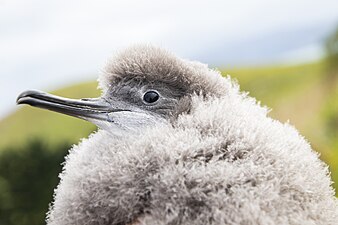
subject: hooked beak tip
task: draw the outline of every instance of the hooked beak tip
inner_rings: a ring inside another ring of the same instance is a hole
[[[30,101],[29,100],[35,97],[35,96],[43,94],[43,92],[36,90],[28,90],[23,92],[17,97],[16,102],[17,105],[22,104],[30,104],[30,106],[32,102]]]

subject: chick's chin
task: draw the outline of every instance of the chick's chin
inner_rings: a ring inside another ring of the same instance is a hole
[[[145,130],[157,126],[159,126],[170,123],[165,118],[144,112],[136,112],[124,111],[122,112],[116,112],[107,114],[107,120],[103,120],[91,121],[95,124],[101,129],[109,133],[110,135],[118,137],[125,136],[138,135],[143,134]]]

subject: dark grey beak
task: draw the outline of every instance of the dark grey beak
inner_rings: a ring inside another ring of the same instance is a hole
[[[56,96],[43,92],[35,90],[28,90],[20,94],[17,99],[17,104],[27,104],[32,106],[49,110],[65,114],[87,120],[100,120],[109,121],[109,113],[121,111],[130,111],[122,109],[115,108],[107,101],[101,98],[91,99],[80,99],[78,100],[65,98]]]

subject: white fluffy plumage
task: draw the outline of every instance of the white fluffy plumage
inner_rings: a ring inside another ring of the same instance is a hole
[[[171,66],[166,70],[167,80],[183,79],[192,90],[189,95],[189,110],[166,122],[155,123],[138,133],[117,137],[105,130],[100,130],[71,149],[64,165],[60,183],[55,192],[55,198],[47,219],[49,225],[79,224],[83,225],[130,224],[223,224],[238,225],[271,224],[334,225],[338,224],[338,203],[332,188],[328,168],[318,157],[304,138],[290,124],[283,124],[268,117],[266,108],[259,105],[256,100],[239,91],[239,86],[228,77],[224,78],[217,72],[199,63],[194,63],[179,59],[160,49],[147,46],[132,48],[116,57],[108,68],[108,72],[101,77],[101,86],[105,90],[117,78],[123,77],[129,70],[129,76],[143,76],[147,79],[163,79],[163,65]],[[152,67],[146,71],[147,65]]]

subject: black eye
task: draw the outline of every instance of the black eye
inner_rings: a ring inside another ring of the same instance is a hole
[[[144,101],[148,103],[152,103],[156,102],[159,98],[159,94],[155,91],[148,91],[144,94],[143,99]]]

